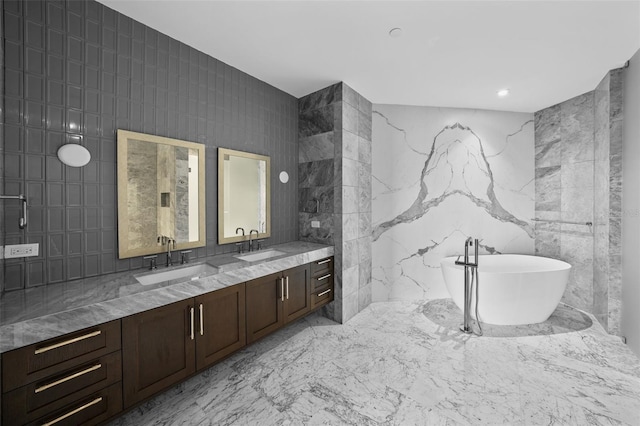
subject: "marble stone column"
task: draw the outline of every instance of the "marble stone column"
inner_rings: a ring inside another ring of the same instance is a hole
[[[335,301],[324,310],[327,316],[339,322],[346,322],[371,303],[371,103],[344,83],[338,83],[299,99],[299,230],[299,240],[335,245]]]
[[[621,159],[623,114],[622,107],[622,70],[613,70],[607,74],[595,90],[581,95],[535,113],[536,175],[536,218],[540,220],[535,226],[536,254],[563,259],[573,265],[563,302],[594,314],[605,328],[612,334],[619,334],[621,295],[621,215],[622,163]],[[594,226],[586,226],[585,222],[592,222]]]

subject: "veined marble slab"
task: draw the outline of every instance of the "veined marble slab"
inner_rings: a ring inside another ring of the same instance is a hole
[[[202,261],[219,268],[219,273],[188,282],[168,282],[144,286],[137,282],[134,275],[143,271],[121,273],[6,293],[0,300],[0,353],[59,336],[85,328],[193,297],[314,261],[334,254],[333,246],[304,242],[291,242],[269,247],[287,253],[276,258],[253,262],[242,261],[229,254],[206,258],[192,264]]]
[[[441,274],[439,262],[443,257],[462,254],[466,237],[479,238],[481,253],[511,253],[532,254],[534,250],[534,228],[531,220],[534,216],[535,177],[534,168],[535,151],[533,114],[527,114],[463,109],[376,105],[373,112],[372,211],[373,260],[373,301],[398,300],[421,300],[448,296]]]

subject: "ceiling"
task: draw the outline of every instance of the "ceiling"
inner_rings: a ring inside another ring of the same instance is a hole
[[[534,112],[593,89],[610,69],[621,67],[640,47],[640,0],[626,1],[357,1],[291,1],[99,0],[103,4],[297,97],[301,97],[341,80],[374,103],[473,108],[527,112]],[[501,99],[495,93],[502,88],[510,88],[510,95]],[[388,31],[397,27],[402,29],[401,37],[391,38]]]

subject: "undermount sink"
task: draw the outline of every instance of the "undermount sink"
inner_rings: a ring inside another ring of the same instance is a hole
[[[172,280],[184,279],[184,281],[193,280],[216,273],[218,269],[206,263],[202,263],[190,266],[153,272],[141,275],[136,275],[135,277],[138,282],[143,285],[149,285]]]
[[[273,249],[269,249],[271,250],[266,250],[254,252],[248,254],[240,255],[236,255],[235,257],[242,260],[250,262],[255,261],[267,259],[285,254],[284,252]]]

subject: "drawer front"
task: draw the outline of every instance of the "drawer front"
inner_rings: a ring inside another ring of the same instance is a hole
[[[11,351],[2,355],[3,383],[3,391],[7,392],[30,383],[35,382],[85,363],[93,359],[120,349],[121,343],[120,319],[57,338]]]
[[[115,415],[122,410],[122,387],[120,381],[87,397],[79,401],[69,405],[47,416],[33,422],[28,423],[29,425],[50,426],[93,425],[102,423]]]
[[[311,291],[317,293],[317,290],[326,288],[327,286],[333,287],[334,277],[332,272],[326,272],[325,274],[314,277],[311,280]]]
[[[318,308],[334,300],[334,289],[333,285],[332,285],[316,290],[312,293],[311,300],[311,308],[314,309]]]
[[[311,277],[315,277],[323,275],[327,273],[333,273],[334,266],[334,262],[333,257],[324,258],[313,262],[311,262]]]
[[[2,399],[3,409],[3,424],[22,424],[42,417],[61,408],[69,405],[121,380],[121,352],[117,351],[40,381],[34,382],[5,394]]]

